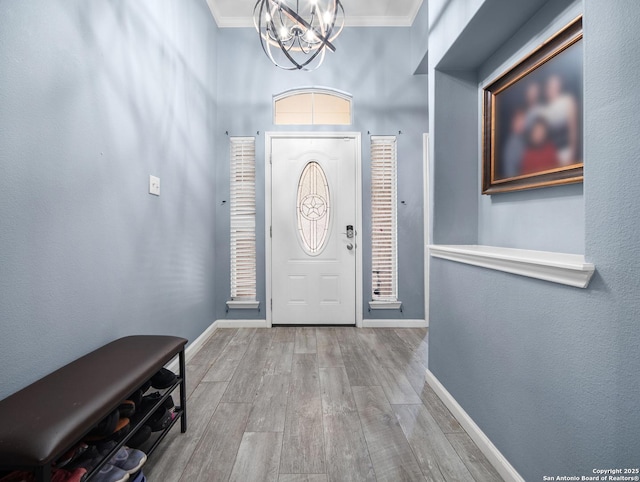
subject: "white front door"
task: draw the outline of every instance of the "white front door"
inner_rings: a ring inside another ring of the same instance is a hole
[[[358,248],[356,231],[357,201],[356,185],[358,148],[355,137],[274,137],[271,142],[271,211],[272,241],[271,266],[272,324],[335,324],[354,325],[356,321],[356,253]]]

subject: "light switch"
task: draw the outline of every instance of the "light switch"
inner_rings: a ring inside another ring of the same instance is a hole
[[[156,177],[157,176],[150,175],[149,178],[149,193],[153,195],[159,196],[160,194],[160,178]]]

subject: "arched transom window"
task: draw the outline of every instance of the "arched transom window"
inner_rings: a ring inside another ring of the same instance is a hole
[[[330,89],[310,88],[308,89],[298,89],[285,92],[274,97],[274,125],[352,125],[352,95]]]

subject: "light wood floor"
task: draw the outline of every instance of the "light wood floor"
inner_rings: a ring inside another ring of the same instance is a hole
[[[426,384],[424,376],[427,359],[427,329],[283,328],[269,329],[218,329],[187,366],[189,425],[187,434],[180,434],[176,426],[146,464],[144,471],[150,482],[257,481],[315,482],[328,481],[497,481],[502,480],[436,395]]]

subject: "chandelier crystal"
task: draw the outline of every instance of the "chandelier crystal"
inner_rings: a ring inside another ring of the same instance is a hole
[[[314,70],[322,65],[327,49],[335,53],[333,42],[341,32],[344,26],[344,10],[339,0],[258,0],[254,8],[254,23],[259,35],[263,50],[275,65],[286,70]]]

